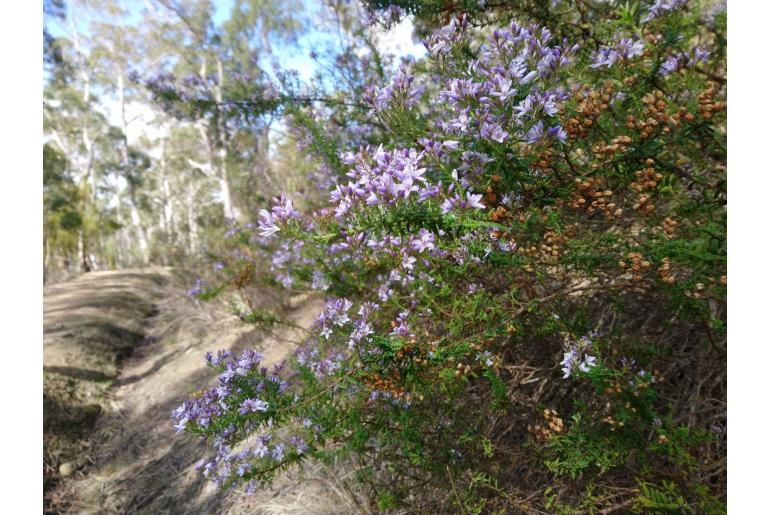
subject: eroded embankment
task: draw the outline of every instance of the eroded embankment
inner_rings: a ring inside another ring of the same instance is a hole
[[[43,380],[44,384],[44,495],[61,480],[89,463],[88,439],[99,417],[110,409],[109,391],[118,378],[121,362],[143,342],[151,318],[170,278],[168,270],[162,269],[88,273],[74,280],[46,287],[44,291],[44,322],[43,326],[44,358]],[[46,507],[50,507],[53,499],[46,494]]]
[[[236,352],[248,347],[261,349],[266,365],[286,358],[303,336],[301,329],[286,329],[268,333],[247,326],[220,306],[191,302],[171,275],[146,277],[141,273],[123,273],[119,276],[93,274],[46,291],[46,357],[49,418],[66,426],[72,421],[56,405],[63,402],[93,410],[93,418],[83,417],[76,425],[82,450],[66,460],[77,460],[67,477],[59,479],[49,494],[49,509],[57,513],[350,513],[359,511],[337,478],[337,473],[319,464],[312,464],[301,481],[285,476],[269,489],[247,497],[235,490],[221,492],[204,480],[195,468],[207,449],[191,435],[175,434],[169,412],[199,390],[214,385],[217,376],[203,364],[205,351],[226,347]],[[324,304],[320,299],[308,298],[291,301],[279,311],[295,325],[308,328]],[[126,354],[130,347],[135,351],[117,367],[119,348]]]

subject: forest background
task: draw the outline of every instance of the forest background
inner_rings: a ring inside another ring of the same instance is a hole
[[[294,190],[309,166],[298,153],[277,110],[262,105],[244,113],[242,108],[271,82],[294,85],[297,104],[334,102],[349,87],[360,87],[337,60],[366,57],[389,59],[422,55],[425,49],[413,39],[409,19],[388,31],[368,28],[363,6],[342,2],[58,2],[45,2],[44,181],[44,281],[55,281],[91,270],[183,263],[195,259],[220,240],[228,225],[252,219],[258,205],[279,192]],[[199,95],[220,107],[185,113],[172,106],[166,110],[156,97],[172,76],[182,79],[191,96]]]

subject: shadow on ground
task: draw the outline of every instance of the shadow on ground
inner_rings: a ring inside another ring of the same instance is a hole
[[[103,300],[70,299],[73,311],[90,313],[91,319],[66,320],[50,334],[59,336],[58,345],[68,345],[74,340],[79,348],[98,352],[111,351],[121,370],[83,364],[46,364],[46,375],[55,375],[58,381],[77,381],[111,386],[102,409],[84,408],[86,412],[72,411],[81,429],[90,423],[90,435],[82,451],[88,457],[86,465],[56,486],[49,497],[49,510],[56,513],[149,513],[153,514],[290,513],[338,513],[355,511],[339,508],[347,503],[322,481],[282,479],[269,489],[248,498],[236,491],[220,491],[202,477],[194,466],[206,456],[207,448],[191,435],[174,433],[170,412],[196,391],[216,384],[216,376],[203,362],[205,351],[227,348],[237,352],[247,347],[261,348],[268,364],[280,361],[289,355],[293,347],[290,341],[299,339],[299,333],[293,329],[278,335],[268,335],[249,327],[219,308],[190,301],[173,281],[152,283],[161,290],[150,304],[140,293],[139,307],[132,305],[131,298],[138,294],[124,288],[112,298],[99,287]],[[305,299],[286,315],[298,325],[308,328],[323,305],[319,299]],[[134,324],[124,319],[123,325],[103,326],[106,305],[109,313],[133,313],[152,323]],[[90,290],[82,282],[76,289],[71,284],[59,290],[69,296],[75,291],[82,295]],[[69,310],[60,300],[48,314],[57,317]],[[129,282],[147,284],[142,274],[126,276]],[[48,410],[58,414],[60,404],[51,403]],[[113,289],[124,281],[109,277]],[[125,347],[132,352],[127,359],[120,353]],[[142,334],[139,340],[130,334]]]
[[[49,286],[44,289],[43,345],[44,357],[43,369],[44,459],[43,465],[44,483],[44,506],[46,510],[53,509],[51,491],[63,476],[68,476],[88,463],[89,438],[99,417],[109,410],[109,391],[118,374],[121,362],[143,342],[145,330],[156,311],[155,307],[170,279],[168,270],[159,269],[144,271],[99,272],[86,274],[72,281]]]

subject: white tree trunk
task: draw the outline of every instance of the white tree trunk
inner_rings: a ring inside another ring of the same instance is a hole
[[[197,253],[198,239],[198,234],[195,207],[195,190],[192,184],[189,184],[187,191],[187,219],[189,231],[189,235],[188,242],[190,255],[194,255]]]
[[[115,232],[115,264],[118,269],[125,264],[124,253],[124,228],[122,227],[124,223],[123,216],[121,188],[116,174],[115,190],[116,208],[116,221],[119,227]]]
[[[87,179],[91,190],[90,193],[91,202],[95,204],[96,200],[96,178],[93,166],[94,149],[86,121],[84,121],[81,127],[81,137],[86,151],[86,155],[80,162],[80,167],[84,178]],[[71,31],[71,37],[76,53],[80,75],[83,82],[83,93],[82,100],[86,108],[90,101],[91,79],[88,68],[82,57],[79,34],[76,27],[74,18],[72,14],[71,5],[69,5],[69,20]]]
[[[165,138],[161,140],[161,155],[160,160],[161,182],[161,198],[162,206],[161,211],[163,228],[167,235],[169,242],[174,243],[176,240],[176,229],[174,208],[170,182],[167,172],[167,166],[165,152],[165,145],[166,141]]]
[[[121,151],[122,162],[124,170],[128,170],[130,165],[129,158],[129,150],[127,138],[127,126],[124,76],[122,67],[118,66],[117,73],[118,98],[120,107],[121,133],[122,146]],[[129,198],[131,220],[134,227],[137,240],[139,245],[142,265],[146,265],[149,261],[149,247],[148,243],[147,230],[140,218],[133,194]]]
[[[230,186],[227,174],[227,143],[225,135],[225,124],[220,111],[220,106],[223,102],[222,87],[224,79],[223,65],[221,60],[218,56],[216,60],[217,66],[217,83],[214,89],[217,104],[216,111],[216,127],[217,145],[218,149],[216,162],[217,166],[217,171],[224,208],[224,213],[226,218],[236,220],[240,218],[240,214],[233,204]]]

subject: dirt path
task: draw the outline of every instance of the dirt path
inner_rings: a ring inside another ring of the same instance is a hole
[[[118,376],[120,363],[142,342],[150,320],[170,278],[167,269],[90,273],[75,280],[45,287],[44,294],[44,493],[50,491],[62,477],[71,475],[89,462],[89,437],[98,418],[110,409],[109,392]]]
[[[288,330],[271,336],[251,329],[231,315],[189,301],[167,271],[90,274],[81,279],[46,290],[46,327],[79,335],[80,328],[109,327],[108,334],[119,335],[130,331],[133,353],[121,363],[119,374],[104,378],[117,369],[108,367],[102,358],[90,356],[87,346],[73,354],[59,338],[46,342],[45,366],[60,372],[72,369],[86,370],[90,378],[103,379],[101,412],[83,446],[84,467],[58,482],[51,495],[53,511],[60,513],[347,513],[355,511],[347,502],[345,494],[334,487],[327,470],[318,465],[299,482],[285,477],[269,490],[247,497],[236,491],[222,492],[203,480],[194,468],[204,455],[205,448],[192,436],[175,434],[169,413],[195,391],[213,385],[217,378],[203,363],[205,351],[227,348],[237,351],[250,346],[261,349],[268,363],[278,362],[288,356],[300,334],[298,330]],[[319,299],[296,300],[286,317],[299,326],[308,328],[323,305]],[[127,353],[127,343],[113,344]],[[109,341],[97,348],[99,352],[113,343]],[[99,295],[113,300],[105,303]]]

